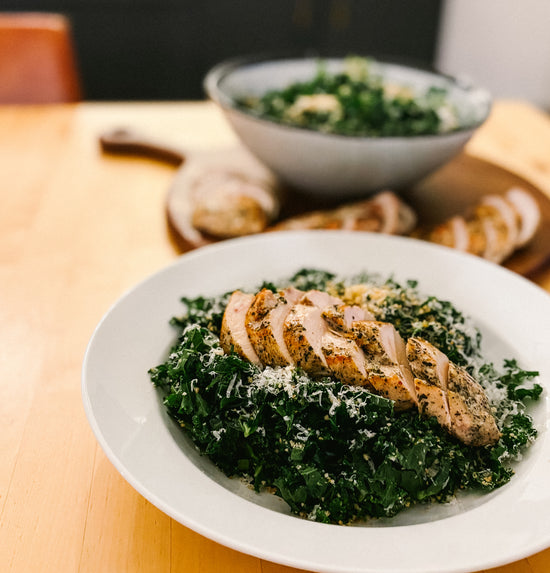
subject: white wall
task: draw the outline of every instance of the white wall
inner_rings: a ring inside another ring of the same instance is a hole
[[[444,0],[441,24],[435,64],[440,71],[457,76],[465,76],[486,88],[496,97],[522,98],[546,110],[550,110],[550,0]]]

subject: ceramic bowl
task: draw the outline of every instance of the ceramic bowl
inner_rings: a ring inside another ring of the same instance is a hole
[[[407,86],[420,92],[434,86],[446,89],[449,100],[456,109],[459,128],[451,132],[432,135],[370,137],[329,134],[299,127],[295,127],[259,117],[239,107],[238,100],[247,96],[259,96],[270,90],[284,88],[293,83],[312,79],[318,69],[319,57],[269,59],[247,58],[225,61],[211,69],[204,80],[204,88],[209,97],[220,106],[229,122],[244,145],[285,183],[309,194],[327,197],[343,198],[370,194],[381,189],[403,190],[449,161],[454,156],[459,153],[478,127],[486,120],[491,108],[491,98],[487,91],[472,85],[467,85],[453,78],[404,65],[376,62],[374,71],[386,81]],[[328,71],[335,72],[343,68],[344,59],[322,59]]]

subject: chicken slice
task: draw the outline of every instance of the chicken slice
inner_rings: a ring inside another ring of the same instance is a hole
[[[261,361],[251,343],[246,328],[246,319],[247,313],[255,298],[255,294],[248,294],[238,290],[232,293],[223,316],[220,337],[220,342],[221,346],[226,353],[235,352],[243,358],[258,366],[262,365]]]
[[[496,443],[500,437],[500,433],[490,409],[490,404],[481,385],[476,381],[462,368],[450,362],[447,393],[451,418],[451,433],[467,445],[476,446],[482,446]]]
[[[394,193],[390,191],[382,191],[371,200],[373,210],[379,210],[378,218],[381,222],[380,233],[391,234],[407,234],[415,227],[417,220],[415,212]]]
[[[500,264],[518,249],[524,246],[532,239],[540,224],[541,218],[540,208],[535,198],[528,192],[519,188],[511,188],[504,195],[490,194],[483,196],[468,217],[460,216],[455,216],[436,226],[424,236],[427,240],[477,255]]]
[[[352,329],[352,324],[357,321],[375,320],[374,316],[369,312],[360,306],[343,304],[336,304],[334,305],[325,307],[323,310],[322,315],[331,329],[342,332],[348,332]]]
[[[486,250],[487,240],[481,223],[478,219],[468,220],[462,216],[455,216],[444,222],[438,225],[428,234],[427,239],[432,242],[439,244],[465,252],[471,253],[479,256],[483,256]]]
[[[329,332],[326,322],[321,316],[322,310],[316,306],[298,303],[291,308],[284,322],[283,329],[283,338],[293,362],[307,372],[313,375],[326,375],[330,373],[322,348],[322,339]]]
[[[520,188],[512,188],[505,194],[506,200],[510,202],[518,215],[519,219],[519,228],[516,247],[519,248],[524,246],[532,239],[540,224],[541,218],[541,214],[539,206],[537,202],[530,193]]]
[[[321,344],[322,351],[331,374],[336,378],[343,383],[352,385],[363,386],[373,389],[369,381],[365,355],[354,341],[343,337],[335,333],[329,332],[323,336]]]
[[[452,235],[452,245],[455,249],[466,252],[470,250],[470,234],[467,223],[463,217],[455,216],[449,220],[449,224]]]
[[[435,417],[441,426],[447,429],[451,428],[451,419],[446,391],[449,366],[449,358],[433,345],[422,339],[413,337],[408,340],[406,346],[407,357],[413,374],[419,412],[428,417]]]
[[[365,363],[365,356],[354,341],[344,337],[336,332],[331,332],[327,329],[321,340],[321,350],[326,366],[331,374],[344,383],[363,386],[370,386]],[[312,290],[305,293],[299,302],[304,305],[316,307],[321,312],[321,316],[326,322],[326,326],[335,329],[350,329],[353,321],[362,319],[368,314],[359,307],[352,307],[344,304],[342,300],[322,291]],[[303,366],[306,371],[309,366]]]
[[[192,225],[200,231],[217,238],[228,238],[262,232],[278,214],[278,201],[273,192],[265,182],[246,177],[241,174],[224,169],[225,170],[211,170],[196,178],[191,187],[192,193]]]
[[[490,194],[484,197],[481,202],[482,206],[493,210],[494,218],[499,219],[505,226],[507,235],[506,240],[502,246],[501,256],[503,260],[510,256],[517,247],[519,234],[519,226],[520,222],[518,214],[516,210],[510,202],[505,198],[499,195]]]
[[[373,204],[370,198],[365,200],[340,207],[336,212],[340,222],[340,228],[344,230],[380,232],[383,224],[381,211],[377,206]]]
[[[396,410],[403,410],[415,406],[417,402],[414,384],[413,376],[407,361],[405,345],[401,337],[392,324],[376,321],[358,321],[352,324],[351,335],[365,354],[370,382],[378,394],[395,401]]]
[[[271,231],[286,230],[322,229],[340,229],[342,224],[335,211],[315,211],[289,218],[277,223],[270,228]]]
[[[506,259],[514,250],[516,246],[518,231],[517,215],[510,205],[500,196],[491,194],[483,197],[481,201],[475,210],[474,217],[481,223],[486,240],[486,246],[482,256],[488,260],[499,263]]]
[[[331,295],[326,292],[318,290],[309,290],[303,294],[298,303],[311,306],[315,306],[322,309],[331,305],[339,304],[343,304],[343,301],[339,298],[335,297]]]
[[[469,240],[468,245],[467,252],[480,257],[483,257],[487,249],[487,237],[484,228],[483,222],[475,218],[467,221],[468,239]]]
[[[430,343],[423,339],[415,337],[411,337],[407,342],[406,347],[407,357],[413,375],[426,381],[427,383],[445,390],[447,389],[447,384],[449,365],[449,358],[442,352]]]
[[[256,296],[246,315],[245,325],[249,339],[256,353],[263,364],[271,366],[285,366],[294,363],[287,348],[283,335],[283,328],[284,322],[292,306],[297,303],[303,294],[300,290],[293,288],[287,288],[279,293],[275,293],[268,289],[263,288]]]
[[[466,220],[462,217],[457,216],[438,225],[431,230],[427,238],[432,242],[452,248],[458,248],[457,241],[455,234],[455,226],[459,229],[466,230],[467,233]]]
[[[297,229],[340,229],[379,232],[390,234],[407,234],[415,227],[417,220],[415,212],[394,193],[390,191],[382,191],[374,197],[350,203],[334,209],[320,210],[300,215],[284,220],[273,226],[270,230]]]

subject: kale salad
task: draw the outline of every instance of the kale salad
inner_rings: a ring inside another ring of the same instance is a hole
[[[247,112],[282,124],[334,134],[351,136],[376,137],[430,135],[455,131],[461,127],[457,111],[451,102],[446,89],[435,85],[421,91],[406,85],[399,85],[386,79],[376,72],[373,60],[359,57],[347,57],[343,70],[338,73],[330,73],[324,61],[319,62],[317,72],[310,80],[290,84],[281,90],[270,90],[258,97],[254,96],[240,98],[237,102],[238,107]]]
[[[322,270],[305,268],[286,280],[257,286],[277,292],[288,285],[302,290],[317,289],[340,296],[348,285],[368,284],[385,293],[369,300],[369,309],[378,320],[391,322],[404,339],[420,335],[476,378],[486,391],[501,437],[495,444],[481,447],[468,446],[451,436],[434,418],[420,416],[417,410],[395,411],[393,401],[370,392],[363,387],[344,384],[329,376],[313,377],[293,366],[260,368],[233,352],[227,353],[219,346],[223,314],[231,293],[210,297],[182,298],[182,314],[171,319],[178,336],[165,362],[149,369],[151,382],[160,389],[169,414],[190,437],[198,450],[228,476],[242,479],[258,492],[268,491],[284,499],[294,515],[325,523],[346,524],[377,517],[390,517],[415,504],[449,502],[459,490],[491,491],[506,484],[514,476],[512,466],[538,435],[527,409],[530,402],[538,399],[543,389],[534,380],[539,373],[522,369],[512,357],[501,364],[485,363],[481,351],[481,335],[452,303],[422,294],[414,280],[403,284],[366,273],[345,279]]]

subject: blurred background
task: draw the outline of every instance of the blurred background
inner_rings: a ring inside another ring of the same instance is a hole
[[[288,51],[324,55],[365,54],[439,70],[454,75],[466,76],[486,87],[497,97],[521,97],[545,109],[550,109],[550,3],[543,0],[398,0],[202,0],[198,2],[189,0],[2,0],[1,12],[55,12],[65,14],[70,20],[84,100],[175,100],[203,98],[202,79],[209,68],[225,58],[250,54]]]

